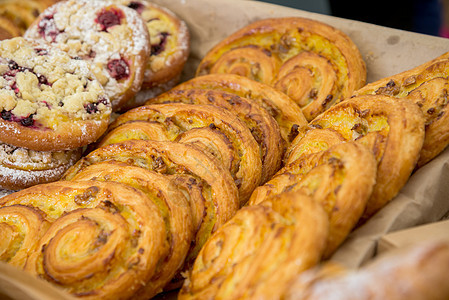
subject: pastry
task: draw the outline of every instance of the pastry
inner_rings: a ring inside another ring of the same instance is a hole
[[[93,0],[66,0],[58,3],[46,9],[32,25],[27,30],[23,36],[35,40],[44,41],[66,52],[73,58],[86,60],[90,62],[92,71],[102,85],[111,101],[113,110],[117,110],[130,100],[141,87],[147,59],[150,50],[148,32],[144,22],[136,11],[127,7],[109,2]]]
[[[127,6],[136,10],[140,15],[146,24],[150,36],[151,50],[147,61],[144,78],[142,85],[142,90],[138,92],[134,99],[128,102],[124,107],[125,110],[142,105],[146,99],[153,97],[172,88],[178,83],[180,76],[188,57],[190,48],[190,37],[188,28],[185,22],[168,9],[146,0],[113,0],[117,3]]]
[[[260,183],[262,171],[261,154],[257,143],[244,123],[231,113],[220,107],[209,105],[195,105],[179,103],[159,104],[142,106],[128,111],[117,118],[109,127],[109,131],[104,138],[99,141],[98,147],[131,138],[136,138],[132,135],[138,134],[140,139],[152,140],[173,141],[192,145],[219,162],[230,171],[239,190],[239,195],[241,206],[248,200],[252,192]],[[141,130],[144,125],[137,121],[148,122],[151,128],[163,128],[164,134],[157,132],[157,136],[150,136],[153,131]],[[125,129],[120,128],[125,125]]]
[[[448,111],[449,69],[449,52],[414,68],[392,76],[384,78],[369,84],[355,92],[354,95],[377,94],[388,95],[397,98],[404,98],[417,104],[421,109],[425,117],[426,127],[426,132],[424,144],[418,162],[418,167],[422,166],[428,162],[444,150],[449,143],[449,115]]]
[[[320,131],[324,129],[331,129],[337,132],[346,141],[355,141],[368,147],[374,155],[377,161],[377,177],[373,192],[368,202],[364,216],[365,220],[376,212],[397,195],[400,189],[404,186],[415,167],[424,141],[424,117],[418,105],[403,99],[397,99],[384,95],[367,95],[350,98],[334,106],[310,122],[309,128],[297,136],[300,140],[293,143],[297,146],[301,144],[301,139],[314,130]],[[288,156],[285,163],[292,162]],[[296,152],[295,156],[300,158],[300,153]],[[319,132],[314,136],[319,139]]]
[[[212,74],[197,77],[182,83],[175,87],[174,90],[203,89],[207,89],[220,90],[250,99],[268,111],[268,112],[278,123],[283,138],[288,145],[296,136],[300,127],[307,125],[307,121],[298,105],[295,104],[288,96],[265,84],[257,82],[242,76],[231,74]]]
[[[0,40],[9,39],[15,37],[17,37],[21,35],[21,31],[19,27],[14,24],[11,20],[4,16],[0,14]]]
[[[337,101],[347,98],[356,90],[362,87],[366,80],[366,67],[358,48],[346,34],[335,28],[315,20],[296,17],[285,17],[259,20],[247,25],[224,39],[212,48],[203,58],[198,67],[196,74],[201,75],[213,73],[229,73],[241,75],[272,86],[288,95],[301,107],[306,119],[310,121]]]
[[[82,148],[78,148],[73,150],[53,151],[36,151],[0,143],[0,189],[14,190],[18,190],[38,184],[59,180],[65,171],[81,158]]]
[[[218,90],[195,89],[185,90],[174,89],[154,98],[148,100],[145,104],[170,103],[203,104],[215,105],[224,108],[230,111],[243,121],[250,130],[254,138],[259,145],[262,161],[262,168],[264,171],[262,174],[261,183],[265,183],[268,180],[279,170],[285,150],[285,143],[280,133],[279,127],[274,118],[266,110],[256,103],[247,98],[241,97],[237,95]]]
[[[300,272],[316,265],[319,261],[324,247],[328,232],[328,220],[326,214],[320,205],[304,194],[297,192],[288,192],[270,198],[258,205],[246,206],[238,211],[236,215],[216,232],[206,243],[200,252],[192,268],[188,273],[184,284],[177,299],[277,299],[279,292],[284,290],[289,281]]]
[[[183,264],[193,238],[193,230],[192,217],[188,200],[183,193],[169,177],[150,171],[123,163],[119,163],[111,161],[107,161],[88,166],[82,171],[75,176],[72,180],[110,181],[119,182],[140,190],[144,192],[153,203],[158,207],[164,220],[167,236],[166,243],[169,250],[165,258],[160,261],[157,265],[154,274],[146,285],[136,292],[132,297],[139,297],[139,295],[144,295],[149,298],[159,293],[162,289],[174,276]]]
[[[36,237],[37,243],[34,251],[30,252],[24,270],[56,285],[73,295],[87,299],[110,298],[129,298],[134,295],[135,291],[144,287],[154,274],[157,266],[166,256],[169,250],[165,242],[167,237],[163,218],[159,209],[147,196],[144,192],[120,183],[91,181],[66,182],[61,181],[42,185],[38,185],[1,198],[0,203],[1,209],[9,207],[31,207],[38,211],[50,225],[40,238]],[[139,299],[148,299],[144,295]]]
[[[264,185],[257,188],[252,195],[248,205],[255,205],[261,203],[267,198],[290,191],[302,191],[310,196],[322,206],[328,215],[330,223],[329,235],[323,257],[328,259],[357,224],[365,209],[375,183],[377,164],[373,154],[363,146],[354,142],[338,143],[326,150],[303,156],[299,159],[288,164],[283,168],[269,181]]]
[[[79,148],[95,141],[103,134],[108,125],[111,109],[109,100],[102,87],[89,70],[87,62],[74,59],[59,49],[51,47],[18,37],[0,42],[0,142],[37,151],[56,151]]]
[[[449,284],[447,273],[449,262],[449,244],[444,241],[430,241],[420,243],[410,248],[394,251],[376,259],[372,262],[358,270],[345,270],[328,264],[303,272],[290,282],[286,291],[280,298],[290,300],[381,300],[385,299],[394,300],[444,300],[449,298]]]

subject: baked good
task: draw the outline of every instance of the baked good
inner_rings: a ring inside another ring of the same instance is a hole
[[[179,103],[171,104],[158,104],[141,106],[128,111],[120,116],[110,125],[109,130],[105,137],[100,140],[97,147],[134,138],[137,134],[139,139],[168,141],[190,144],[220,163],[230,172],[239,190],[240,205],[244,205],[249,198],[252,192],[260,183],[262,171],[261,155],[259,147],[246,125],[231,113],[220,107],[209,105],[195,105]],[[163,128],[162,135],[158,130],[155,136],[151,136],[153,130],[142,130],[142,126],[160,129]],[[151,123],[145,126],[141,121]]]
[[[275,120],[266,110],[256,103],[247,98],[241,97],[235,94],[217,90],[196,89],[184,90],[173,89],[157,97],[150,99],[146,102],[147,105],[154,104],[175,103],[198,104],[207,104],[222,107],[230,111],[246,124],[254,138],[259,145],[261,154],[263,174],[262,172],[261,184],[268,180],[279,170],[285,150],[285,143],[281,135],[278,125]]]
[[[280,291],[283,291],[290,280],[299,273],[317,264],[321,258],[328,232],[328,219],[322,207],[308,196],[298,192],[288,192],[267,199],[259,205],[247,206],[238,211],[236,215],[216,232],[212,236],[203,247],[193,267],[188,273],[183,287],[178,295],[178,299],[277,299]]]
[[[329,108],[335,102],[349,97],[354,91],[362,87],[366,80],[366,67],[358,48],[346,34],[333,27],[318,21],[299,17],[262,19],[251,23],[225,38],[216,45],[204,56],[197,69],[196,75],[203,75],[211,73],[231,73],[245,76],[272,86],[290,96],[301,108],[307,120],[311,120],[319,114]]]
[[[14,24],[10,19],[2,15],[0,15],[0,40],[9,39],[15,37],[17,37],[21,35],[21,31],[19,27]]]
[[[372,153],[363,146],[354,142],[338,143],[326,150],[303,156],[299,159],[288,164],[283,168],[269,181],[255,190],[250,199],[249,205],[255,205],[261,203],[267,198],[290,191],[301,191],[312,197],[315,201],[321,205],[327,213],[330,222],[329,235],[323,257],[328,259],[357,224],[365,209],[374,187],[376,177],[377,163]]]
[[[111,111],[110,102],[102,87],[89,70],[87,62],[74,59],[58,49],[19,37],[13,39],[0,41],[0,50],[0,142],[37,151],[56,151],[79,148],[95,141],[103,134],[107,127]]]
[[[53,151],[36,151],[0,143],[0,189],[18,190],[38,184],[55,181],[60,179],[65,171],[81,158],[82,152],[82,148],[78,148],[73,150]]]
[[[426,241],[405,249],[394,251],[376,259],[358,270],[345,270],[340,267],[328,264],[303,272],[290,282],[285,293],[281,298],[291,300],[330,300],[381,300],[385,299],[396,300],[443,300],[449,298],[449,284],[447,273],[449,262],[449,244],[444,241]]]
[[[233,74],[209,74],[191,79],[176,86],[173,90],[207,89],[220,90],[250,99],[268,111],[269,114],[277,121],[283,138],[288,145],[296,136],[300,127],[307,125],[307,121],[298,105],[289,97],[268,85],[249,79],[245,77]]]
[[[416,104],[403,99],[397,99],[384,95],[364,95],[347,99],[331,108],[310,122],[308,129],[298,135],[299,141],[292,143],[297,146],[301,143],[300,139],[309,132],[314,130],[331,129],[337,132],[347,141],[353,140],[366,146],[372,151],[378,163],[376,183],[372,194],[368,202],[364,216],[364,220],[376,212],[397,195],[400,190],[405,184],[415,167],[424,141],[424,116]],[[292,162],[287,156],[286,163]],[[300,154],[296,152],[295,156],[300,158]],[[321,134],[317,133],[317,140]]]
[[[91,181],[68,182],[60,181],[42,185],[38,185],[1,198],[0,207],[31,207],[38,211],[50,225],[38,240],[35,236],[37,243],[34,251],[30,251],[24,270],[56,285],[73,295],[89,299],[108,298],[129,298],[139,289],[144,287],[153,275],[157,265],[165,257],[169,249],[165,243],[167,238],[164,221],[160,211],[144,192],[120,183]]]
[[[68,0],[59,2],[45,10],[39,17],[27,30],[24,35],[27,38],[48,43],[66,52],[73,58],[83,59],[90,62],[92,71],[102,85],[111,101],[113,110],[117,110],[133,97],[140,88],[142,83],[147,58],[150,50],[148,32],[144,22],[136,11],[127,7],[106,1],[90,0]]]
[[[133,100],[129,101],[124,107],[125,110],[141,105],[148,99],[168,90],[173,87],[178,83],[180,76],[188,57],[190,48],[190,36],[188,28],[184,21],[182,20],[169,9],[146,0],[113,0],[117,3],[127,6],[136,10],[140,15],[146,24],[150,36],[151,50],[147,61],[144,78],[141,91],[138,92]]]
[[[387,95],[397,98],[404,98],[417,104],[421,109],[425,117],[426,127],[426,134],[424,144],[422,148],[418,162],[418,167],[422,166],[428,162],[444,150],[449,143],[449,116],[448,112],[449,68],[449,52],[412,69],[379,80],[369,84],[362,88],[354,92],[354,95],[377,94]]]

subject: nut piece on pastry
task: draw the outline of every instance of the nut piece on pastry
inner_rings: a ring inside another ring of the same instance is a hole
[[[186,260],[187,265],[192,263],[202,246],[211,234],[215,231],[234,215],[239,207],[238,191],[229,172],[201,151],[194,147],[183,143],[139,140],[129,140],[124,142],[107,145],[97,149],[81,159],[65,173],[65,179],[70,180],[88,166],[105,161],[116,161],[154,171],[166,175],[174,175],[175,183],[179,185],[183,192],[189,194],[194,226],[196,230],[196,235]]]
[[[268,85],[249,79],[245,77],[233,74],[211,74],[197,77],[176,86],[173,90],[207,89],[218,90],[238,95],[238,96],[248,98],[267,110],[270,115],[275,119],[279,126],[284,141],[288,144],[296,137],[299,128],[308,124],[301,110],[290,97]]]
[[[247,206],[239,210],[233,218],[212,235],[203,247],[191,270],[187,273],[187,277],[178,299],[276,299],[280,293],[286,288],[286,284],[300,272],[314,266],[320,261],[327,237],[328,231],[328,219],[322,207],[308,196],[299,192],[288,192],[267,199],[259,205]]]
[[[378,162],[376,184],[367,205],[364,215],[364,219],[371,216],[397,195],[400,190],[405,184],[415,167],[424,141],[424,117],[418,105],[403,99],[397,99],[384,95],[363,95],[348,99],[334,106],[313,120],[309,124],[309,131],[305,131],[305,135],[314,130],[330,129],[335,131],[347,141],[353,140],[366,146],[371,150]],[[292,162],[287,157],[286,163]],[[301,140],[293,144],[301,144]],[[301,139],[302,133],[296,138]]]
[[[333,265],[328,264],[308,270],[298,275],[295,279],[291,281],[282,299],[293,300],[422,300],[444,300],[449,299],[449,279],[447,275],[449,264],[449,244],[444,241],[431,241],[421,243],[410,248],[398,250],[376,259],[368,265],[356,271],[337,270]]]
[[[142,106],[128,111],[117,118],[109,127],[109,131],[103,139],[98,143],[98,147],[109,144],[133,138],[137,135],[141,139],[151,140],[172,141],[189,144],[201,150],[213,160],[217,161],[230,171],[239,190],[239,196],[241,205],[245,204],[252,192],[260,183],[262,172],[261,152],[257,143],[250,131],[243,122],[230,112],[220,107],[211,105],[197,105],[178,103],[158,104]],[[146,126],[141,123],[146,122],[150,124]],[[159,131],[163,128],[164,135]],[[150,135],[156,132],[156,136]]]
[[[169,176],[164,176],[153,171],[149,171],[142,168],[112,161],[107,161],[88,166],[75,176],[72,180],[81,180],[110,181],[119,182],[140,190],[144,192],[153,203],[158,207],[164,220],[166,232],[168,233],[166,241],[169,251],[166,257],[157,265],[153,277],[132,297],[144,296],[151,297],[157,294],[175,275],[178,270],[182,265],[190,247],[193,236],[193,227],[191,210],[188,201],[182,191]]]
[[[117,110],[133,97],[140,88],[142,83],[147,59],[150,49],[148,31],[143,21],[135,10],[124,6],[103,1],[91,0],[67,0],[58,3],[46,9],[32,25],[27,30],[23,36],[30,39],[47,42],[68,53],[72,58],[83,59],[90,62],[92,71],[104,88],[111,101],[113,110]]]
[[[284,193],[288,191],[296,191],[300,190],[311,196],[316,202],[323,206],[328,215],[330,223],[329,236],[323,257],[329,258],[357,224],[365,209],[375,183],[377,164],[373,154],[365,147],[354,142],[338,143],[326,150],[306,155],[282,168],[273,178],[264,185],[257,188],[252,195],[249,204],[254,205],[261,203],[270,196]]]
[[[230,93],[218,90],[196,89],[182,90],[174,89],[149,100],[145,104],[179,103],[208,105],[215,105],[226,109],[230,111],[246,124],[254,138],[259,145],[261,155],[263,172],[261,182],[264,183],[272,177],[280,168],[285,150],[285,143],[281,136],[278,124],[274,118],[262,107],[249,99]]]
[[[146,0],[114,0],[114,2],[130,7],[138,12],[146,24],[150,36],[151,50],[147,62],[142,86],[142,90],[137,93],[135,98],[127,103],[124,107],[125,110],[141,105],[148,99],[168,90],[173,87],[178,83],[180,76],[188,57],[190,50],[190,36],[188,28],[185,22],[168,9]]]
[[[24,148],[11,146],[0,142],[0,189],[18,190],[38,184],[59,180],[65,171],[80,159],[82,154],[82,148],[78,148],[74,150],[54,151],[35,151]]]
[[[335,102],[348,97],[356,90],[362,87],[366,80],[366,67],[358,48],[347,35],[335,28],[318,21],[296,17],[286,17],[260,20],[252,23],[242,28],[221,41],[205,55],[197,69],[197,75],[203,75],[211,73],[229,73],[241,75],[272,86],[288,95],[301,107],[306,119],[310,121],[319,114],[327,109]]]
[[[111,104],[101,85],[95,78],[89,70],[87,62],[74,59],[59,49],[20,38],[0,41],[0,142],[19,147],[40,151],[55,151],[73,149],[89,144],[96,140],[103,134],[107,127],[111,111]]]
[[[355,92],[354,95],[377,94],[388,95],[397,98],[404,98],[417,104],[421,109],[425,117],[426,127],[425,139],[418,163],[418,167],[424,165],[444,150],[449,143],[449,115],[448,111],[449,71],[449,52],[414,68],[369,84]]]
[[[111,298],[123,299],[130,297],[153,277],[157,266],[166,256],[169,250],[166,243],[167,237],[163,218],[159,209],[144,192],[126,185],[114,182],[80,181],[60,181],[28,188],[1,198],[0,203],[1,209],[9,207],[31,207],[40,212],[44,219],[51,224],[38,240],[35,251],[30,252],[24,270],[56,285],[74,295],[88,299]]]

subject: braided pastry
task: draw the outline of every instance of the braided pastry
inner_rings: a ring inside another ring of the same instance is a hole
[[[118,117],[116,121],[109,127],[110,131],[99,143],[98,147],[136,137],[149,140],[169,140],[193,145],[205,153],[210,155],[211,159],[219,160],[231,173],[239,190],[239,197],[242,205],[248,200],[252,192],[260,183],[262,171],[261,154],[257,143],[244,123],[231,113],[219,107],[210,105],[196,105],[173,103],[175,104],[159,104],[142,106],[131,110]],[[156,133],[155,137],[150,135]]]
[[[141,191],[119,183],[91,181],[67,182],[60,181],[48,184],[35,186],[4,197],[0,201],[3,210],[8,207],[33,208],[51,224],[37,241],[36,247],[28,249],[29,254],[25,267],[26,271],[61,287],[74,295],[90,299],[107,298],[127,298],[146,285],[152,277],[159,262],[166,257],[168,249],[165,243],[167,237],[163,218],[157,206]],[[30,230],[27,234],[33,234]]]
[[[280,168],[283,155],[285,151],[285,143],[281,136],[278,124],[276,122],[267,111],[260,106],[249,99],[233,94],[218,90],[195,89],[185,90],[180,90],[174,89],[163,94],[146,102],[146,105],[162,103],[210,104],[225,108],[230,111],[246,124],[254,138],[259,145],[262,161],[262,168],[264,171],[262,175],[261,183],[266,182]]]
[[[339,30],[321,22],[309,19],[295,17],[258,20],[244,27],[229,36],[220,42],[206,54],[198,66],[197,75],[203,75],[211,73],[231,73],[245,76],[272,86],[290,96],[302,109],[305,116],[309,121],[328,108],[335,102],[349,97],[354,91],[365,84],[366,76],[366,67],[358,49],[348,36]]]
[[[179,299],[224,299],[263,298],[276,299],[279,292],[285,289],[289,281],[297,274],[315,265],[321,258],[328,232],[328,222],[327,217],[322,207],[306,195],[299,192],[288,192],[267,199],[259,205],[247,206],[238,211],[232,219],[214,233],[201,250],[179,294]]]
[[[278,123],[283,138],[288,145],[296,136],[299,128],[307,124],[307,122],[300,108],[288,96],[265,84],[257,82],[242,76],[231,74],[211,74],[197,77],[176,86],[173,90],[208,89],[219,90],[250,99],[268,111],[268,112]]]
[[[422,166],[435,157],[445,149],[449,143],[449,115],[448,111],[449,69],[449,52],[412,69],[377,81],[369,84],[355,92],[354,95],[377,94],[388,95],[397,98],[404,98],[417,104],[421,109],[425,117],[426,127],[426,132],[424,144],[422,148],[418,162],[418,166]]]
[[[415,167],[424,141],[424,116],[417,105],[404,99],[396,99],[383,95],[366,95],[348,99],[336,105],[309,123],[309,128],[298,135],[297,140],[292,143],[293,147],[302,147],[301,142],[303,135],[307,136],[311,132],[317,130],[315,137],[318,144],[321,130],[326,129],[337,132],[340,137],[332,140],[327,135],[323,135],[325,142],[331,144],[341,137],[346,141],[353,140],[366,146],[371,150],[377,161],[377,177],[373,192],[369,200],[364,215],[364,219],[374,214],[396,195],[405,184]],[[298,151],[290,150],[286,160],[287,164],[303,155]]]
[[[264,185],[257,188],[252,195],[249,204],[253,205],[261,203],[268,197],[290,191],[302,190],[323,206],[329,217],[330,223],[329,235],[324,255],[327,259],[346,238],[349,233],[356,225],[363,213],[374,186],[376,175],[376,162],[371,152],[363,146],[352,142],[337,144],[324,151],[302,156],[302,158],[289,163]]]
[[[65,0],[57,3],[46,9],[39,17],[27,30],[24,35],[27,38],[48,43],[65,51],[73,58],[81,58],[90,62],[92,72],[103,86],[112,104],[113,110],[117,110],[133,97],[140,88],[142,83],[147,59],[150,49],[148,31],[144,22],[136,11],[127,7],[105,1],[89,0]]]

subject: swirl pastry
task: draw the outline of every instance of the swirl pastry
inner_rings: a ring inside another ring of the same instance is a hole
[[[118,117],[109,127],[110,131],[99,143],[97,147],[137,137],[141,139],[152,140],[169,140],[192,145],[209,155],[213,160],[217,160],[222,163],[224,167],[230,171],[239,190],[239,197],[242,206],[248,200],[252,192],[260,183],[262,171],[261,153],[257,143],[244,123],[231,113],[220,107],[209,105],[194,105],[178,103],[172,104],[159,104],[142,106],[131,110]],[[156,130],[147,130],[146,127],[157,128]],[[153,132],[157,132],[155,136],[151,136]],[[142,124],[143,121],[150,124]],[[162,133],[158,130],[162,129]]]
[[[239,207],[238,192],[233,180],[228,171],[197,148],[182,143],[138,140],[130,140],[124,142],[103,146],[85,156],[66,172],[65,179],[69,180],[88,166],[105,161],[113,161],[122,162],[166,175],[177,175],[175,182],[185,192],[190,194],[190,203],[194,216],[200,216],[194,219],[196,234],[185,263],[191,263],[209,236],[233,216]]]
[[[127,103],[124,107],[125,110],[142,105],[146,99],[153,97],[172,88],[179,80],[181,73],[189,55],[190,47],[190,36],[188,28],[184,21],[167,8],[157,5],[146,0],[114,0],[115,2],[132,8],[138,12],[146,24],[150,36],[151,52],[147,60],[142,88],[137,94],[135,98]]]
[[[288,95],[301,107],[306,119],[310,121],[337,101],[347,98],[356,90],[362,87],[366,80],[366,67],[359,50],[349,37],[339,30],[321,22],[309,19],[294,17],[287,18],[275,18],[256,21],[242,28],[221,41],[207,53],[200,63],[197,69],[197,75],[203,75],[211,73],[229,73],[241,75],[272,86]]]
[[[33,24],[27,30],[23,36],[34,40],[46,42],[67,52],[72,58],[83,59],[90,62],[92,71],[102,85],[111,101],[113,110],[117,110],[130,100],[141,87],[147,59],[150,49],[148,31],[145,24],[136,11],[124,6],[103,1],[91,0],[69,0],[59,2],[45,10]]]
[[[199,104],[205,105],[206,104],[222,107],[230,111],[243,121],[250,130],[254,138],[259,145],[262,161],[262,166],[263,171],[261,183],[263,183],[270,179],[281,166],[282,158],[285,151],[285,145],[280,133],[279,126],[267,111],[260,106],[249,99],[233,94],[218,90],[193,89],[189,90],[175,90],[166,92],[155,98],[150,99],[146,102],[147,106],[151,104],[174,103]]]
[[[403,99],[397,99],[384,95],[365,95],[348,99],[336,105],[313,120],[309,124],[309,129],[297,136],[298,140],[293,143],[297,147],[303,147],[300,140],[315,130],[320,132],[314,133],[316,143],[320,142],[321,130],[326,129],[337,132],[335,134],[347,141],[353,140],[366,146],[371,150],[377,161],[377,177],[373,192],[368,202],[364,218],[371,216],[393,198],[405,184],[416,165],[424,140],[424,117],[418,105]],[[302,154],[298,151],[288,151],[298,159]],[[327,135],[322,135],[326,144],[331,142]],[[288,156],[285,163],[289,163],[293,160]]]
[[[37,151],[55,151],[78,148],[93,142],[99,138],[107,128],[111,111],[110,102],[102,87],[89,70],[88,65],[85,61],[73,59],[64,52],[48,46],[20,38],[0,41],[0,142]]]
[[[247,206],[238,211],[236,215],[216,232],[203,247],[180,292],[178,299],[276,299],[279,292],[285,289],[288,282],[298,273],[316,265],[319,261],[324,247],[328,232],[328,221],[325,213],[321,206],[304,194],[297,192],[290,192],[275,196],[267,199],[259,205]]]
[[[417,104],[421,109],[425,117],[426,127],[426,132],[424,144],[422,148],[418,162],[418,166],[424,165],[444,150],[449,143],[449,117],[448,108],[449,72],[449,52],[433,60],[412,69],[377,81],[369,84],[355,92],[354,95],[377,94],[388,95],[397,98],[404,98]]]
[[[143,288],[153,275],[158,264],[167,255],[166,234],[163,217],[155,204],[140,190],[116,182],[78,181],[65,182],[61,181],[48,184],[35,186],[4,197],[0,201],[1,207],[33,207],[44,215],[46,220],[51,223],[37,243],[36,250],[29,255],[25,267],[26,271],[61,287],[73,295],[89,299],[108,298],[129,298],[139,289]]]
[[[109,181],[119,182],[140,190],[144,192],[148,197],[158,207],[164,219],[167,236],[166,242],[169,250],[166,257],[157,265],[153,276],[149,282],[132,296],[135,297],[139,295],[153,296],[162,290],[162,289],[171,279],[181,267],[188,252],[193,236],[193,230],[192,217],[187,200],[183,193],[169,177],[137,167],[121,163],[107,161],[88,166],[82,171],[75,176],[72,180],[82,180]]]
[[[81,158],[82,148],[78,148],[74,150],[56,151],[52,152],[46,151],[36,151],[0,143],[0,189],[17,190],[29,187],[33,185],[55,181],[61,178],[64,172],[77,161]]]
[[[307,155],[287,165],[282,169],[269,181],[255,190],[249,202],[250,205],[259,204],[269,197],[287,192],[300,190],[311,196],[318,203],[323,206],[328,215],[330,223],[329,235],[324,255],[327,259],[334,252],[356,225],[363,213],[375,183],[377,164],[371,152],[363,146],[353,142],[337,144],[326,150]]]
[[[337,300],[381,300],[385,299],[404,300],[444,300],[449,298],[449,283],[447,275],[447,267],[449,263],[449,246],[447,242],[439,241],[433,241],[420,244],[408,249],[389,254],[376,260],[357,271],[341,271],[330,265],[326,265],[309,270],[300,274],[291,282],[282,298],[290,300],[326,300],[330,299]]]
[[[288,145],[296,136],[300,127],[307,125],[307,121],[298,105],[295,104],[288,96],[265,84],[257,82],[242,76],[231,74],[212,74],[197,77],[176,86],[173,90],[206,89],[219,90],[250,99],[268,111],[268,112],[278,123],[283,138]]]

